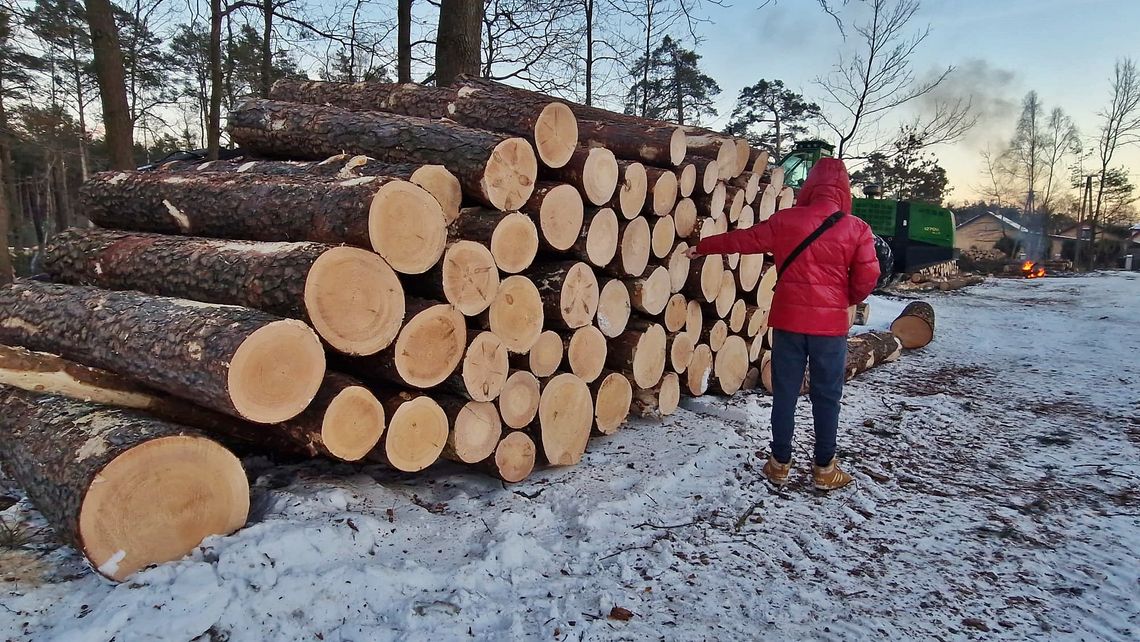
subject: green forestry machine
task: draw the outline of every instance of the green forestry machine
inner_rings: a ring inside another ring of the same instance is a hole
[[[884,274],[879,284],[885,283],[891,275],[899,275],[917,272],[925,268],[954,260],[956,256],[954,245],[955,220],[953,212],[946,208],[925,203],[874,198],[878,190],[869,186],[864,190],[869,198],[853,198],[853,214],[868,223],[873,233],[883,241],[876,239]],[[797,189],[803,184],[810,170],[821,158],[833,156],[834,146],[821,140],[799,141],[793,150],[779,162],[785,171],[784,184]],[[882,248],[889,247],[889,254]]]

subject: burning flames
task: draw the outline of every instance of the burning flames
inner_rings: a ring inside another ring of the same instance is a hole
[[[1046,276],[1046,270],[1033,261],[1025,261],[1021,267],[1021,271],[1024,277],[1028,279],[1040,278]]]

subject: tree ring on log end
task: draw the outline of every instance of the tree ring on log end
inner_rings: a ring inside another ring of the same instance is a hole
[[[625,165],[618,197],[619,208],[622,214],[623,218],[631,220],[641,214],[647,195],[647,174],[644,165],[638,162],[632,162]]]
[[[537,254],[539,246],[538,231],[533,221],[527,216],[519,212],[514,212],[502,218],[492,233],[490,248],[499,269],[510,274],[521,272],[532,264]]]
[[[329,404],[322,422],[321,436],[323,444],[331,454],[345,461],[355,461],[360,459],[373,449],[380,439],[385,429],[385,413],[382,405],[369,390],[360,386],[350,386],[339,392]]]
[[[534,130],[535,149],[544,164],[552,168],[562,168],[571,158],[578,145],[578,131],[577,120],[571,109],[563,103],[553,101],[544,107],[535,121]]]
[[[663,321],[667,332],[671,333],[680,332],[686,323],[688,313],[687,300],[683,294],[677,293],[670,296],[665,308],[663,316]]]
[[[652,209],[654,214],[658,216],[663,216],[671,212],[677,203],[679,186],[676,173],[672,171],[663,171],[659,176],[652,189],[653,201]]]
[[[673,217],[666,214],[655,221],[652,226],[651,237],[651,248],[653,256],[657,258],[666,258],[674,247],[677,238],[675,225]]]
[[[679,166],[684,160],[687,153],[687,135],[682,127],[675,127],[673,133],[670,138],[670,160],[673,166]]]
[[[306,277],[304,299],[307,314],[318,334],[336,350],[349,355],[371,355],[390,345],[397,335],[402,324],[405,312],[405,295],[398,277],[388,264],[376,253],[357,248],[343,246],[328,250],[316,259]]]
[[[521,138],[508,138],[497,145],[487,162],[481,182],[484,193],[494,207],[502,211],[513,211],[523,206],[532,195],[537,177],[538,166],[534,150],[530,143]]]
[[[440,304],[429,307],[413,317],[408,321],[396,340],[394,362],[401,379],[408,385],[419,388],[429,388],[439,384],[454,372],[463,358],[467,345],[465,318],[452,304]]]
[[[415,184],[405,181],[391,181],[379,188],[370,205],[368,225],[370,242],[373,248],[395,271],[407,274],[422,274],[438,262],[443,253],[447,238],[447,222],[440,204],[430,193]]]
[[[598,307],[600,295],[596,276],[588,264],[581,262],[577,262],[567,272],[561,288],[559,304],[559,309],[563,319],[569,328],[578,328],[589,325],[595,318]]]
[[[600,433],[607,435],[615,433],[626,420],[630,412],[632,401],[633,390],[628,378],[623,374],[614,372],[607,375],[598,386],[595,401],[595,426]]]
[[[627,223],[620,241],[621,270],[626,274],[634,277],[642,275],[648,263],[651,252],[651,230],[647,219],[642,216]]]
[[[679,201],[674,209],[674,224],[677,235],[681,238],[686,238],[690,237],[695,229],[698,216],[695,202],[690,198],[684,198]]]
[[[577,189],[567,184],[561,184],[550,189],[542,200],[539,216],[542,237],[556,250],[563,251],[570,249],[580,236],[584,217],[584,206],[582,198]]]
[[[307,407],[316,394],[323,380],[326,365],[324,349],[314,331],[301,321],[286,319],[269,323],[250,334],[231,357],[227,378],[230,401],[241,417],[259,423],[277,423],[293,418]]]
[[[555,373],[563,360],[564,345],[562,337],[556,332],[552,330],[546,330],[541,333],[538,339],[529,351],[528,364],[532,373],[538,377],[548,377]]]
[[[449,437],[449,444],[460,461],[467,463],[476,463],[488,458],[493,454],[502,435],[502,422],[498,410],[493,403],[470,401],[461,408],[455,419]]]
[[[542,390],[538,414],[543,452],[551,466],[577,465],[584,453],[594,420],[593,400],[588,386],[576,375],[564,373],[552,378]]]
[[[713,364],[713,353],[708,345],[700,344],[695,347],[689,366],[686,370],[686,387],[692,396],[701,396],[708,390]]]
[[[488,318],[490,328],[512,353],[524,353],[530,350],[542,332],[544,323],[543,302],[538,289],[528,277],[515,275],[502,280],[499,290],[489,309]]]
[[[678,374],[673,372],[664,374],[658,389],[658,412],[664,417],[672,414],[678,409],[680,398],[680,378]]]
[[[595,213],[590,222],[586,235],[586,254],[589,261],[595,266],[603,267],[609,264],[617,253],[619,233],[619,228],[617,216],[611,208],[602,208]]]
[[[582,186],[588,200],[595,205],[602,206],[608,203],[612,198],[617,187],[619,176],[619,167],[614,154],[607,149],[599,147],[589,149],[582,173]]]
[[[415,170],[410,177],[410,181],[429,192],[441,206],[447,225],[453,222],[458,218],[462,202],[462,188],[458,178],[442,165],[424,165]]]
[[[679,172],[678,183],[679,196],[682,198],[687,198],[691,196],[695,190],[697,179],[697,166],[691,162],[683,166]]]
[[[533,440],[525,434],[520,432],[514,432],[506,436],[495,449],[494,461],[496,470],[503,481],[513,483],[521,481],[528,477],[534,468],[536,456],[536,448]]]
[[[496,295],[499,285],[499,274],[496,261],[491,251],[485,246],[477,242],[461,240],[450,245],[443,258],[442,273],[442,285],[446,300],[456,306],[463,315],[470,316],[477,315],[488,308]]]
[[[180,435],[159,438],[139,445],[124,452],[105,465],[84,495],[78,519],[78,539],[86,556],[102,575],[119,582],[148,565],[179,559],[194,550],[206,536],[229,534],[246,524],[249,506],[249,485],[240,461],[224,447],[209,439],[191,435]]]
[[[606,360],[608,349],[606,338],[598,328],[590,324],[574,331],[570,339],[567,351],[567,359],[572,373],[578,376],[588,384],[598,378],[603,370]]]
[[[749,366],[749,349],[744,339],[736,334],[727,337],[716,354],[714,368],[715,374],[722,392],[731,395],[739,390],[747,374]]]
[[[509,371],[508,351],[497,335],[489,331],[484,331],[477,335],[468,348],[462,364],[462,378],[468,394],[473,401],[488,402],[499,396],[506,381]]]
[[[532,373],[525,371],[516,371],[509,376],[498,399],[499,409],[504,423],[510,428],[519,429],[526,427],[533,421],[539,409],[541,394],[541,389],[539,381]]]
[[[654,323],[650,328],[639,337],[633,359],[633,371],[635,383],[642,389],[650,389],[660,382],[664,370],[667,353],[667,337],[663,326]]]
[[[406,472],[416,472],[426,468],[439,459],[449,434],[448,420],[444,410],[428,396],[419,396],[401,404],[390,419],[384,444],[386,461],[396,469]]]
[[[611,279],[601,289],[596,319],[596,323],[603,334],[609,338],[614,338],[625,332],[631,313],[631,302],[627,287],[621,280]]]

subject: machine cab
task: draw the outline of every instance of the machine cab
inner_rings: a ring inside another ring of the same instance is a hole
[[[811,168],[822,158],[834,156],[834,146],[822,140],[798,141],[792,151],[781,160],[780,165],[784,170],[784,184],[791,187],[798,189],[803,185]]]

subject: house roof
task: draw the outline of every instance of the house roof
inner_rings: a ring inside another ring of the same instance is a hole
[[[965,221],[958,223],[956,227],[960,228],[988,215],[998,220],[1001,224],[1005,226],[1027,234],[1031,231],[1016,222],[1002,215],[987,210],[984,214],[980,214]]]

